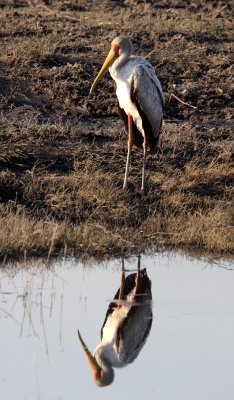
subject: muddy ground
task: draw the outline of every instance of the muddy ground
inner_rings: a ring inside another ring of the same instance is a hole
[[[232,26],[231,1],[185,1],[181,0],[143,1],[35,1],[1,1],[0,16],[1,57],[0,62],[0,117],[1,121],[0,144],[0,255],[3,260],[14,257],[45,256],[72,254],[83,257],[95,256],[101,258],[165,248],[178,248],[201,255],[233,257],[233,226],[232,103],[233,94],[231,49],[233,33]],[[160,150],[149,155],[147,163],[147,186],[145,196],[140,191],[142,152],[136,148],[132,160],[129,191],[122,191],[123,179],[127,149],[127,136],[118,114],[113,82],[107,73],[93,95],[88,96],[90,87],[109,49],[110,42],[119,34],[132,37],[136,54],[147,58],[154,66],[163,86],[166,103]]]

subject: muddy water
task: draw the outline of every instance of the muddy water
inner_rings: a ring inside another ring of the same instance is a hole
[[[163,254],[150,258],[142,257],[141,266],[147,268],[148,275],[152,282],[153,310],[153,323],[148,339],[135,361],[124,368],[115,370],[115,379],[112,385],[105,388],[99,388],[94,385],[86,360],[77,338],[78,327],[90,349],[94,349],[99,341],[101,328],[109,302],[113,297],[120,284],[120,261],[99,265],[83,265],[72,260],[55,264],[49,270],[39,265],[28,268],[17,266],[13,269],[1,272],[0,301],[0,390],[1,398],[6,400],[17,399],[22,400],[41,399],[45,400],[74,399],[127,399],[125,398],[167,400],[171,399],[228,400],[233,398],[234,388],[233,370],[234,360],[234,271],[229,263],[211,264],[195,260],[190,260],[180,255],[170,256]],[[136,269],[136,259],[126,263],[127,269]]]

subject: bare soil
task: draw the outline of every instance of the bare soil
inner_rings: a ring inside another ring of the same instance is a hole
[[[55,1],[18,0],[0,2],[0,35],[1,41],[0,74],[0,257],[4,260],[32,256],[76,255],[82,257],[94,256],[100,258],[167,248],[182,249],[190,253],[219,257],[233,257],[233,185],[232,122],[233,98],[231,50],[233,34],[232,26],[231,1],[190,1],[176,0],[146,1]],[[147,167],[147,188],[145,196],[140,193],[142,151],[135,149],[131,166],[129,191],[122,191],[123,179],[127,149],[127,135],[118,116],[114,84],[109,75],[105,76],[92,96],[88,95],[90,87],[108,51],[112,39],[119,34],[132,37],[136,54],[146,57],[154,66],[164,88],[166,105],[160,150],[148,156]]]

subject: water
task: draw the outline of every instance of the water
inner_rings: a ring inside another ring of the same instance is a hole
[[[120,284],[120,261],[99,265],[85,266],[72,260],[55,264],[50,270],[39,265],[28,268],[23,267],[1,272],[0,297],[0,398],[6,400],[17,399],[22,400],[41,399],[45,400],[96,399],[117,399],[124,398],[166,400],[172,399],[209,400],[232,399],[234,391],[234,271],[230,265],[209,264],[195,260],[189,260],[180,255],[172,256],[161,254],[152,258],[142,257],[142,266],[147,268],[148,275],[152,282],[153,310],[154,317],[152,327],[147,341],[136,360],[124,368],[115,370],[115,379],[112,385],[104,388],[97,387],[93,382],[85,356],[77,338],[78,327],[89,348],[93,350],[99,342],[101,328],[109,302],[113,297]],[[136,259],[125,265],[129,269],[136,269]]]

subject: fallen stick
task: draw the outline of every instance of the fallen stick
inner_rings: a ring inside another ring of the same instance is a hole
[[[71,20],[75,22],[79,21],[79,19],[75,17],[69,15],[65,13],[59,12],[61,11],[56,11],[51,9],[45,5],[41,4],[40,3],[37,7],[41,8],[45,10],[46,13],[46,10],[49,14],[53,14],[55,17],[59,18],[63,18]]]
[[[175,98],[175,99],[181,103],[194,109],[197,109],[197,107],[192,105],[188,103],[183,101],[175,95],[172,93],[170,93],[169,96],[169,102],[172,96]]]

